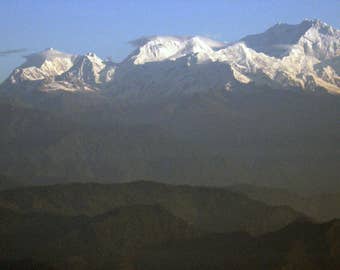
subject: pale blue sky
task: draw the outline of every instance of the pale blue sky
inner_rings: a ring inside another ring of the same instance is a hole
[[[298,23],[305,18],[317,18],[339,28],[340,22],[340,0],[287,0],[283,1],[275,0],[176,0],[169,1],[143,0],[137,1],[127,0],[123,1],[95,0],[0,0],[0,81],[6,77],[12,69],[23,62],[22,55],[28,54],[51,47],[70,53],[84,53],[92,51],[104,58],[110,56],[117,61],[125,57],[133,49],[128,45],[129,41],[142,36],[155,35],[202,35],[224,41],[231,41],[236,40],[248,34],[262,32],[277,22]],[[26,49],[15,53],[3,53],[15,49]]]

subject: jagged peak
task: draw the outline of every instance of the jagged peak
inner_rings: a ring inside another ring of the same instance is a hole
[[[288,54],[292,46],[298,44],[301,38],[310,34],[312,30],[314,33],[332,36],[336,34],[338,37],[338,30],[337,30],[325,23],[320,20],[314,19],[306,19],[301,22],[302,23],[296,24],[278,23],[268,29],[262,33],[253,35],[249,35],[240,40],[245,42],[247,46],[257,51],[258,52],[262,52],[270,56],[281,58]]]
[[[320,25],[327,26],[328,24],[319,19],[315,18],[311,19],[305,18],[302,22],[302,23],[306,22],[311,24],[312,25]]]
[[[279,22],[274,25],[265,31],[264,33],[266,32],[275,31],[279,28],[285,28],[283,29],[290,28],[304,28],[307,32],[309,28],[314,27],[332,27],[319,19],[306,19],[306,17],[303,21],[297,24],[288,24],[290,23]]]
[[[99,57],[94,53],[93,52],[89,52],[82,56],[80,56],[80,59],[84,59],[83,60],[91,62],[91,63],[99,66],[103,68],[105,65],[105,61]]]
[[[103,60],[94,53],[93,52],[89,52],[85,54],[85,57],[93,59],[97,59],[103,61]]]
[[[86,56],[93,57],[97,57],[95,53],[91,52],[89,52],[85,54]]]
[[[140,65],[148,63],[165,62],[158,66],[165,68],[175,65],[171,61],[177,61],[179,70],[186,61],[188,66],[196,66],[200,64],[211,64],[217,62],[230,65],[233,70],[242,81],[257,80],[263,81],[263,74],[270,80],[281,83],[292,82],[296,85],[304,85],[304,81],[307,75],[313,74],[318,84],[322,85],[324,80],[338,91],[338,84],[336,80],[337,69],[333,73],[329,72],[321,78],[322,70],[315,74],[314,64],[339,56],[339,31],[320,20],[314,19],[307,19],[298,24],[277,23],[261,34],[251,35],[233,43],[229,44],[198,35],[194,36],[158,36],[142,37],[131,42],[135,49],[123,63],[114,64],[111,59],[103,60],[94,53],[90,52],[83,55],[72,55],[50,48],[46,49],[41,52],[26,56],[26,62],[11,75],[11,82],[32,81],[50,79],[78,82],[98,85],[103,82],[113,81],[114,75],[116,83],[120,76],[124,77],[126,73],[140,70],[133,65]],[[162,72],[155,71],[158,75]],[[150,64],[151,69],[155,66]]]
[[[307,19],[303,21],[306,22],[310,24],[310,29],[314,29],[318,31],[320,34],[333,36],[334,35],[339,35],[339,30],[336,29],[330,25],[318,19],[307,20]]]

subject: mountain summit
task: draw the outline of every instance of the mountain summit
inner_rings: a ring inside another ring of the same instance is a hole
[[[127,97],[137,95],[143,98],[146,88],[149,92],[160,91],[168,95],[204,91],[215,88],[233,91],[237,89],[236,85],[252,84],[278,89],[302,89],[312,91],[323,89],[331,93],[340,94],[339,58],[340,54],[340,31],[318,20],[305,20],[299,24],[293,25],[282,23],[276,24],[263,33],[247,36],[236,42],[228,44],[199,36],[188,37],[168,36],[156,36],[137,39],[131,43],[137,48],[120,64],[104,61],[92,53],[81,56],[70,55],[53,49],[48,49],[42,52],[26,56],[26,63],[14,70],[5,84],[20,86],[23,82],[33,88],[45,91],[55,90],[78,91],[97,91],[108,90],[119,96]]]
[[[148,62],[158,62],[166,60],[175,60],[181,57],[186,56],[192,54],[212,54],[214,50],[226,46],[226,44],[214,40],[199,36],[189,37],[163,36],[156,36],[154,37],[146,38],[142,38],[134,41],[130,44],[138,46],[138,48],[128,57],[127,61],[131,61],[135,64],[144,64]]]
[[[322,50],[330,57],[335,56],[336,52],[334,51],[335,47],[329,45],[331,44],[324,44],[331,41],[336,43],[339,38],[339,32],[332,27],[318,20],[305,20],[297,25],[291,25],[283,23],[279,23],[270,28],[265,32],[260,34],[250,35],[242,39],[248,47],[273,57],[282,58],[289,55],[295,45],[305,45],[307,40],[316,45],[315,49]],[[310,50],[306,49],[306,53],[311,53],[314,49]]]
[[[59,51],[52,48],[49,48],[41,52],[33,54],[26,56],[26,62],[22,65],[13,71],[9,78],[10,82],[14,84],[19,83],[25,81],[37,81],[63,74],[73,66],[74,56]]]

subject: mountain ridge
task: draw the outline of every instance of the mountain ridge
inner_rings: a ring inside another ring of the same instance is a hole
[[[204,187],[197,187],[186,185],[171,185],[147,181],[140,181],[128,183],[106,184],[91,183],[87,184],[73,184],[20,188],[0,192],[0,207],[30,213],[48,213],[65,216],[95,216],[103,214],[113,208],[135,205],[159,205],[174,215],[182,219],[199,230],[215,232],[230,232],[243,230],[256,235],[281,228],[290,222],[305,215],[285,206],[269,206],[261,202],[249,199],[245,196],[222,188]]]
[[[0,244],[0,265],[2,269],[80,269],[84,270],[95,269],[190,269],[224,269],[228,267],[232,269],[268,269],[275,270],[283,268],[294,269],[338,269],[340,261],[337,255],[339,250],[339,220],[333,220],[326,223],[315,223],[308,219],[301,217],[291,220],[277,230],[256,236],[241,231],[218,233],[197,230],[194,226],[159,205],[149,204],[134,204],[132,201],[130,205],[112,208],[102,214],[91,217],[87,216],[65,216],[61,214],[57,215],[47,211],[45,213],[13,210],[0,207],[0,212],[4,222],[0,222],[0,235],[2,240]],[[146,185],[151,183],[141,182],[134,185]],[[75,188],[82,193],[79,186]]]
[[[298,88],[316,92],[319,88],[335,94],[340,94],[340,72],[336,65],[328,64],[333,59],[337,59],[340,55],[340,31],[318,20],[305,20],[298,25],[277,24],[261,34],[249,35],[236,42],[226,43],[199,36],[184,37],[176,36],[156,36],[141,38],[131,42],[137,48],[124,60],[118,64],[100,59],[91,53],[81,56],[76,56],[63,53],[53,49],[49,49],[26,57],[26,62],[15,70],[4,83],[11,86],[26,82],[33,83],[31,88],[46,91],[60,90],[69,91],[100,91],[104,89],[119,96],[127,97],[151,88],[153,93],[157,93],[157,88],[164,87],[163,81],[168,81],[168,93],[172,93],[176,89],[181,93],[192,93],[194,88],[203,84],[194,82],[201,74],[211,70],[211,74],[205,78],[206,83],[201,87],[206,89],[217,88],[233,91],[237,89],[235,82],[245,85],[252,83],[269,86],[273,88],[293,89]],[[131,83],[128,78],[134,78]],[[216,77],[214,73],[222,75]],[[231,68],[232,74],[228,73]],[[186,73],[185,77],[180,75]]]

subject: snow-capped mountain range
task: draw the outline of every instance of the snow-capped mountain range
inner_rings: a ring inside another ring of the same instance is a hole
[[[26,62],[11,73],[5,84],[43,91],[61,90],[68,91],[112,91],[121,97],[132,96],[138,97],[152,95],[155,90],[167,95],[175,93],[190,93],[200,91],[208,91],[215,88],[233,91],[235,85],[239,85],[253,83],[259,86],[264,85],[279,89],[299,88],[312,91],[320,87],[331,93],[340,94],[340,31],[318,20],[305,20],[297,25],[277,24],[261,34],[247,36],[238,42],[226,43],[199,36],[189,37],[165,36],[157,36],[139,39],[131,43],[137,47],[125,60],[117,64],[110,61],[104,61],[91,52],[85,55],[72,55],[60,52],[54,49],[48,49],[42,52],[26,56]]]

